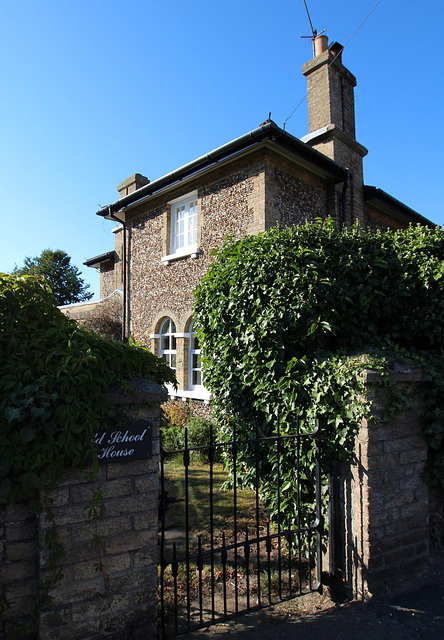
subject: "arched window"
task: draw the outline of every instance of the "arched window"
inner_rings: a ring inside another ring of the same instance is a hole
[[[171,318],[166,318],[162,323],[160,329],[160,341],[159,356],[164,359],[167,364],[174,370],[176,370],[176,327]]]
[[[202,373],[200,355],[200,348],[195,331],[194,321],[192,322],[190,327],[189,342],[189,386],[191,390],[202,386]]]

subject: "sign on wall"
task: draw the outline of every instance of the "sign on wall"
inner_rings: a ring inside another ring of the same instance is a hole
[[[98,431],[95,435],[95,442],[97,450],[99,463],[104,463],[130,461],[147,459],[152,457],[152,422],[145,420],[139,420],[119,428]]]

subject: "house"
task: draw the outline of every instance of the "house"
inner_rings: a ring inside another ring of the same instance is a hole
[[[209,396],[202,379],[198,344],[195,336],[192,313],[193,291],[214,259],[210,252],[222,245],[228,234],[236,240],[247,234],[256,234],[275,225],[296,225],[308,220],[332,216],[340,227],[358,221],[367,229],[406,228],[411,222],[435,226],[429,221],[380,189],[363,184],[363,159],[368,151],[356,140],[354,97],[355,77],[342,65],[342,46],[336,43],[329,46],[325,34],[315,39],[315,57],[302,67],[307,80],[309,133],[299,140],[269,120],[250,132],[152,182],[140,174],[133,175],[118,186],[120,199],[98,211],[98,215],[117,222],[114,250],[86,261],[86,265],[99,269],[101,276],[101,297],[105,298],[118,288],[123,288],[123,322],[125,336],[131,334],[168,362],[176,371],[179,387],[172,395],[208,402]]]

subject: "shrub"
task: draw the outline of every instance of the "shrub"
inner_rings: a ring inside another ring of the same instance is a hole
[[[260,437],[295,433],[301,419],[303,429],[309,429],[316,414],[325,417],[322,438],[324,466],[329,460],[349,458],[353,450],[355,434],[369,408],[360,371],[367,368],[386,369],[388,356],[402,356],[425,369],[433,391],[426,394],[427,409],[423,431],[429,445],[428,478],[430,483],[444,483],[444,365],[442,357],[444,341],[444,230],[417,226],[401,231],[371,234],[357,228],[339,233],[332,221],[318,221],[293,228],[275,228],[224,246],[196,291],[195,315],[206,383],[212,394],[216,417],[226,439],[230,439],[235,425],[238,438],[247,441],[258,430]],[[291,461],[282,469],[281,507],[285,518],[294,518],[295,465]],[[261,496],[272,512],[277,510],[276,498],[268,494],[268,479],[276,474],[276,457],[271,446],[268,453],[260,458]],[[253,454],[249,444],[239,448],[236,467],[238,479],[254,487]],[[299,487],[305,505],[312,505],[313,483],[309,473]],[[312,449],[301,451],[308,472],[312,467]]]
[[[204,461],[209,461],[209,453],[207,448],[210,444],[210,437],[211,427],[213,430],[213,442],[216,443],[219,437],[219,431],[215,422],[204,418],[200,416],[192,416],[190,406],[182,402],[171,402],[164,405],[161,425],[162,445],[165,451],[176,451],[185,447],[185,430],[187,430],[187,443],[189,448],[200,447],[204,447],[201,451],[191,452],[192,458]],[[215,451],[214,461],[221,461],[220,449]]]
[[[99,303],[95,309],[85,318],[78,322],[79,325],[95,332],[103,337],[116,340],[122,340],[122,298],[118,293],[112,299]]]
[[[211,421],[199,416],[192,416],[187,425],[188,433],[188,447],[203,447],[203,450],[194,452],[195,456],[202,461],[209,461],[209,450],[211,429],[213,432],[213,444],[219,442],[219,431],[215,422]],[[219,462],[222,460],[220,447],[215,450],[214,461]]]

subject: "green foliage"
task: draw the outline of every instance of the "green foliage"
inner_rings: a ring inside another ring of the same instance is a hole
[[[206,419],[200,416],[195,416],[191,415],[190,408],[186,403],[172,403],[164,405],[161,428],[162,438],[162,445],[165,451],[175,451],[185,447],[185,428],[187,431],[187,444],[189,448],[202,447],[203,450],[192,452],[192,457],[201,461],[208,461],[211,429],[213,430],[213,441],[215,444],[218,440],[219,432],[217,425],[214,421]],[[220,461],[221,457],[220,453],[215,451],[214,461]]]
[[[167,451],[174,451],[183,448],[185,443],[184,436],[184,429],[188,422],[191,416],[189,404],[182,402],[176,402],[172,401],[162,406],[162,419],[161,423],[162,443],[163,448]]]
[[[361,371],[369,368],[385,370],[388,362],[381,356],[404,351],[433,376],[435,391],[430,399],[425,433],[431,449],[428,471],[430,482],[444,481],[443,411],[444,407],[443,381],[444,271],[444,231],[413,226],[404,231],[370,234],[356,229],[340,233],[331,221],[317,222],[293,228],[275,228],[258,236],[249,236],[235,243],[226,243],[196,292],[195,315],[203,356],[205,383],[212,393],[217,417],[228,439],[236,426],[238,437],[247,440],[257,429],[260,436],[294,433],[301,418],[300,430],[310,431],[315,414],[325,418],[322,437],[323,455],[327,460],[350,457],[356,432],[362,417],[369,410]],[[267,478],[276,473],[276,457],[270,447],[260,461],[261,493],[272,511],[277,510],[275,499],[268,492]],[[280,470],[284,477],[281,510],[290,517],[294,507],[293,488],[294,462]],[[244,445],[237,455],[237,475],[244,483],[253,485],[251,451]],[[312,478],[307,478],[300,488],[306,503],[311,505],[313,490]],[[310,467],[311,448],[304,444],[302,454]]]
[[[56,308],[49,285],[45,280],[30,276],[20,277],[0,273],[0,493],[12,501],[22,501],[50,491],[67,468],[82,467],[87,463],[94,431],[106,424],[114,410],[107,402],[106,391],[111,384],[139,374],[160,383],[174,381],[172,371],[160,360],[143,348],[109,341],[91,332],[79,328]]]
[[[88,300],[92,298],[93,294],[88,291],[89,287],[80,276],[80,272],[78,268],[71,263],[71,258],[66,252],[59,250],[52,251],[48,249],[43,251],[40,256],[32,258],[26,256],[23,267],[15,267],[13,275],[20,276],[26,275],[43,276],[49,280],[57,305],[64,305]]]
[[[209,461],[209,447],[211,439],[211,429],[213,432],[213,441],[214,443],[218,442],[218,430],[215,422],[204,418],[200,416],[192,416],[187,424],[188,432],[188,447],[202,447],[202,449],[195,452],[196,456],[200,461]],[[214,451],[214,461],[218,462],[222,459],[219,451]]]

